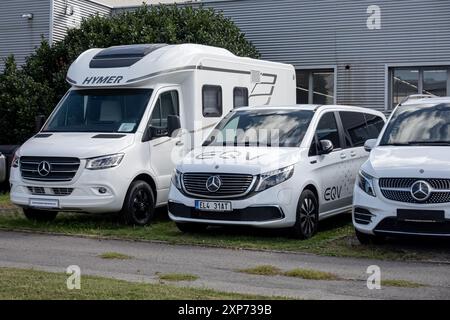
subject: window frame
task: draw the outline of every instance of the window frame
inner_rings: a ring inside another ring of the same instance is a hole
[[[208,118],[221,118],[223,115],[223,93],[222,86],[220,85],[216,85],[204,84],[202,87],[202,113],[203,117]],[[218,106],[220,109],[220,114],[206,114],[205,116],[205,88],[217,88],[219,89],[220,99],[219,98],[220,105]]]
[[[339,148],[334,147],[333,151],[331,153],[344,150],[344,146],[346,145],[343,133],[343,128],[339,113],[339,111],[333,111],[335,110],[331,111],[326,111],[321,114],[320,115],[314,127],[313,132],[313,136],[312,140],[309,145],[308,157],[314,157],[319,156],[317,146],[318,142],[319,142],[317,134],[316,134],[318,126],[319,126],[320,122],[324,116],[330,113],[334,114],[336,125],[338,131],[338,135],[340,144]],[[316,151],[312,152],[313,148],[313,144],[317,145],[316,146]]]
[[[242,106],[236,106],[236,100],[235,102],[236,95],[236,91],[239,90],[245,90],[246,103],[246,104],[242,105],[244,106],[248,106],[249,104],[249,91],[247,87],[238,87],[238,86],[233,88],[233,109],[237,108],[242,107]]]
[[[337,104],[337,65],[329,65],[325,66],[303,67],[296,68],[295,70],[297,79],[297,72],[307,72],[308,76],[308,89],[307,87],[308,93],[308,104],[314,104],[314,83],[313,79],[314,77],[314,73],[327,72],[333,73],[333,104]],[[296,81],[296,94],[299,89]],[[296,104],[301,104],[298,100]]]

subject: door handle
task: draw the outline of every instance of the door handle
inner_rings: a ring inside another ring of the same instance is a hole
[[[346,154],[345,153],[341,153],[340,156],[341,159],[345,159],[346,158]]]
[[[180,140],[178,141],[177,141],[175,145],[178,146],[182,146],[185,144]]]

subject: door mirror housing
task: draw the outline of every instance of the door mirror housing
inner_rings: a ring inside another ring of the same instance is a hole
[[[375,148],[377,141],[377,139],[370,139],[366,141],[364,145],[364,148],[366,152],[370,152]]]
[[[179,116],[177,115],[169,115],[167,118],[167,134],[170,138],[174,132],[179,129],[181,129],[181,121]]]
[[[318,146],[318,153],[319,155],[323,155],[331,153],[334,149],[334,147],[333,143],[329,140],[320,140]]]

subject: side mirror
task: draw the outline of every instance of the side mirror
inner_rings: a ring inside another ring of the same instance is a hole
[[[181,128],[181,121],[179,116],[175,115],[168,115],[167,122],[167,132],[169,137],[177,130]]]
[[[319,141],[318,150],[318,154],[321,155],[327,154],[331,153],[334,149],[334,147],[333,143],[329,140],[321,140]]]
[[[43,115],[37,115],[35,118],[35,131],[38,132],[41,130],[44,125],[46,121],[46,117]]]
[[[377,141],[377,139],[370,139],[366,141],[364,145],[364,148],[366,152],[371,152],[371,150],[375,148]]]

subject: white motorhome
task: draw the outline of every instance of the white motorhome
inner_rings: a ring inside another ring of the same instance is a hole
[[[159,44],[142,44],[88,50],[79,56],[68,71],[67,80],[72,86],[53,112],[41,131],[25,143],[16,153],[10,176],[12,202],[22,207],[27,218],[38,220],[53,220],[59,211],[99,212],[121,212],[127,223],[143,226],[152,219],[154,208],[166,204],[172,174],[177,157],[173,156],[192,148],[192,137],[199,134],[199,142],[224,115],[234,108],[249,105],[291,104],[295,102],[295,71],[293,66],[236,56],[224,49],[192,44],[169,45]]]

